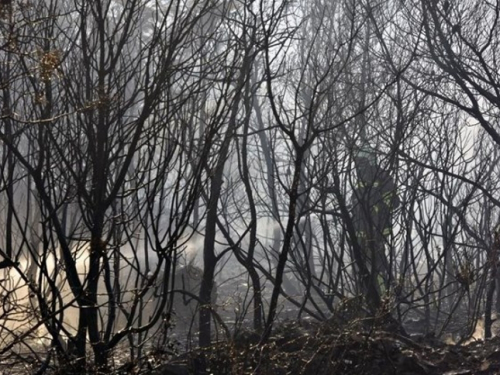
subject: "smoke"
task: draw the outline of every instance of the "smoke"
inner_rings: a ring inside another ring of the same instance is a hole
[[[180,260],[181,265],[190,264],[196,265],[198,267],[202,267],[202,260],[200,254],[202,254],[204,242],[204,236],[196,232],[192,232],[185,235],[180,241],[181,245],[181,249]]]

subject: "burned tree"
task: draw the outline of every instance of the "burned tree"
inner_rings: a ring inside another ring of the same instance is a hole
[[[357,186],[353,189],[352,200],[352,218],[358,240],[362,250],[363,261],[372,281],[381,295],[387,290],[390,277],[389,261],[386,250],[386,242],[392,228],[392,212],[400,206],[395,184],[389,172],[378,166],[374,155],[367,152],[360,151],[355,159],[357,174]]]

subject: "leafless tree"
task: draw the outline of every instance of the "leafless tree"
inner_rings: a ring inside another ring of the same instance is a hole
[[[216,139],[220,133],[225,109],[226,91],[211,90],[206,78],[223,80],[230,72],[214,64],[212,70],[199,71],[198,66],[202,51],[197,43],[199,22],[214,23],[212,34],[205,34],[206,41],[213,44],[218,22],[209,16],[214,9],[207,4],[196,2],[189,5],[181,1],[152,3],[143,1],[118,2],[67,3],[52,1],[29,7],[11,7],[3,32],[13,41],[1,53],[8,59],[2,70],[4,109],[2,120],[7,126],[0,135],[5,156],[6,195],[11,212],[6,215],[10,227],[15,216],[20,239],[14,253],[14,239],[6,237],[5,262],[22,262],[29,254],[25,249],[30,228],[33,207],[23,213],[12,194],[15,184],[14,159],[28,195],[37,201],[40,245],[29,250],[37,268],[33,281],[26,278],[20,265],[14,266],[27,287],[37,298],[41,316],[26,332],[30,332],[42,325],[47,329],[52,344],[64,358],[74,354],[77,369],[86,367],[88,336],[96,368],[107,368],[109,354],[125,336],[147,331],[165,317],[168,287],[178,254],[182,251],[182,239],[210,157],[217,162]],[[199,112],[199,99],[208,92],[215,104],[203,133],[195,139],[189,138],[197,126],[192,116]],[[138,320],[143,312],[140,307],[151,297],[147,294],[161,284],[165,292],[150,315]],[[76,308],[76,327],[69,326],[64,318],[70,308]],[[4,348],[6,352],[25,336],[15,334]],[[212,57],[216,63],[219,55],[216,50]]]

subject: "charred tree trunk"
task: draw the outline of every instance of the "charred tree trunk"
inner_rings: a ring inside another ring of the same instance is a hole
[[[231,106],[231,111],[225,135],[218,156],[218,160],[212,174],[210,193],[207,210],[206,225],[204,242],[203,259],[204,266],[202,282],[200,288],[200,306],[199,327],[200,331],[199,342],[200,347],[209,347],[211,340],[211,300],[217,257],[215,253],[215,244],[217,225],[217,219],[218,213],[217,209],[222,189],[224,169],[229,153],[232,140],[237,127],[237,117],[244,87],[251,69],[253,58],[251,48],[246,50],[236,84],[234,97]]]
[[[278,260],[276,271],[275,281],[271,298],[268,314],[264,331],[261,339],[261,343],[265,342],[269,339],[276,314],[278,299],[281,292],[281,289],[285,267],[287,262],[293,239],[294,229],[297,217],[297,206],[300,194],[299,191],[301,172],[304,154],[304,147],[297,147],[294,165],[294,173],[289,194],[288,219],[285,231],[283,245]]]
[[[485,318],[484,323],[485,335],[485,339],[492,338],[492,333],[491,329],[493,321],[492,316],[493,298],[495,290],[497,277],[498,255],[498,251],[500,247],[500,233],[495,231],[495,236],[493,245],[492,245],[489,262],[490,270],[490,275],[488,288],[486,296],[485,309]]]

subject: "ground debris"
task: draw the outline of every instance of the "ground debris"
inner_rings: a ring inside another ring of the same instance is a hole
[[[264,345],[260,345],[254,340],[238,340],[216,343],[211,348],[190,353],[188,361],[196,362],[202,356],[213,374],[260,374],[264,375],[297,374],[358,374],[363,375],[408,374],[434,375],[441,374],[454,375],[477,374],[487,375],[500,373],[500,338],[483,341],[479,341],[462,346],[437,343],[435,339],[421,339],[417,341],[397,333],[380,330],[372,330],[360,328],[353,330],[337,330],[322,324],[304,326],[297,322],[288,322],[277,329],[271,339]],[[193,370],[192,364],[186,367]]]

